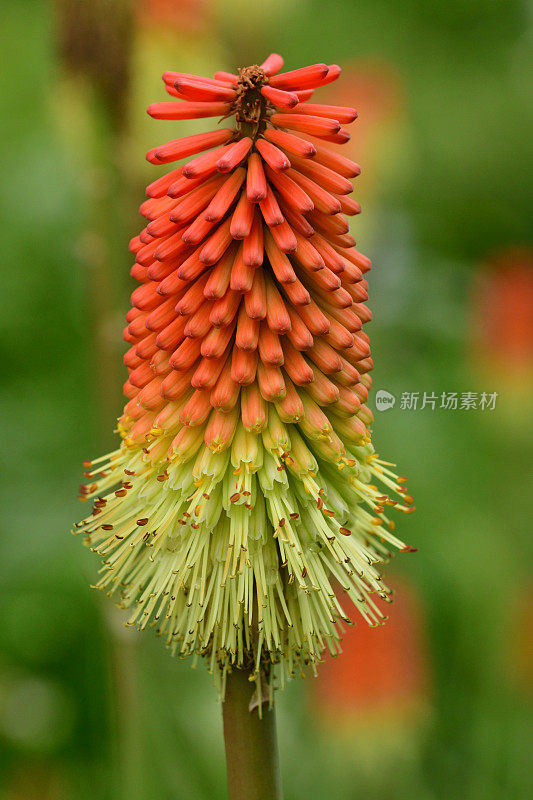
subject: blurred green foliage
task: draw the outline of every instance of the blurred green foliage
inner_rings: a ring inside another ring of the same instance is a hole
[[[526,596],[531,545],[525,498],[532,495],[531,362],[513,384],[499,362],[487,371],[472,348],[471,310],[476,290],[475,276],[492,253],[529,242],[533,149],[531,145],[531,14],[526,2],[389,0],[252,4],[239,0],[188,0],[186,24],[163,16],[171,2],[132,2],[132,36],[125,113],[117,121],[94,85],[71,72],[58,47],[58,14],[67,4],[22,0],[2,4],[4,80],[1,87],[3,309],[0,317],[2,558],[0,564],[0,796],[9,800],[83,800],[226,797],[219,709],[206,671],[172,659],[153,636],[122,629],[120,613],[87,587],[96,577],[96,560],[67,531],[82,512],[75,499],[81,461],[112,445],[112,420],[120,412],[121,324],[130,294],[128,240],[141,225],[134,213],[151,169],[142,163],[144,150],[168,136],[163,124],[141,119],[146,103],[164,97],[158,82],[162,68],[211,71],[263,59],[272,49],[284,54],[288,68],[319,60],[347,65],[343,99],[360,110],[363,171],[358,187],[365,213],[353,223],[360,247],[375,259],[370,279],[375,386],[393,392],[498,391],[495,411],[393,410],[376,416],[375,437],[380,453],[398,461],[417,500],[417,514],[402,520],[401,534],[421,549],[416,556],[398,558],[391,569],[416,589],[426,627],[427,652],[422,653],[431,679],[414,719],[391,704],[392,718],[378,710],[353,717],[348,736],[327,728],[312,695],[313,681],[292,683],[278,699],[280,738],[286,799],[497,800],[532,796],[527,744],[532,676],[519,659],[528,634]],[[385,91],[391,93],[396,109],[366,125]],[[113,25],[113,2],[108,2],[106,24]],[[494,342],[505,320],[494,319]],[[360,107],[356,90],[367,85]]]

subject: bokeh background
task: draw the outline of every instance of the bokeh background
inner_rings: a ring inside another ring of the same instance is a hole
[[[122,324],[132,288],[127,242],[142,226],[136,210],[155,171],[143,158],[149,146],[198,130],[197,123],[157,123],[143,113],[149,102],[165,99],[160,74],[167,68],[207,74],[263,60],[271,50],[284,53],[287,69],[318,61],[341,63],[345,71],[338,83],[321,90],[322,101],[356,106],[360,113],[347,152],[364,167],[355,190],[364,212],[352,223],[359,247],[375,261],[370,277],[375,386],[396,395],[395,408],[375,412],[374,438],[381,455],[397,462],[416,499],[417,513],[401,521],[401,532],[420,552],[395,558],[387,574],[398,593],[387,627],[371,630],[361,623],[347,633],[343,657],[325,662],[318,679],[293,682],[279,698],[277,711],[286,800],[456,800],[522,800],[533,792],[529,747],[533,683],[531,575],[533,336],[533,249],[530,222],[533,164],[531,98],[533,18],[528,0],[372,0],[271,0],[267,3],[242,0],[20,0],[2,3],[1,170],[0,210],[2,226],[1,380],[0,737],[0,796],[6,800],[157,800],[226,797],[220,713],[207,671],[171,658],[153,635],[123,628],[121,613],[88,586],[96,577],[97,561],[68,530],[84,509],[75,501],[83,460],[113,447],[112,423],[121,410]],[[495,409],[440,409],[441,392],[498,392]],[[437,408],[401,409],[402,392],[436,393]]]

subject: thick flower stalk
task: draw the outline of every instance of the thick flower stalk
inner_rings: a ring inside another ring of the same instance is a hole
[[[396,538],[389,510],[413,510],[405,485],[374,452],[368,431],[373,417],[366,405],[372,366],[368,336],[361,329],[372,316],[366,305],[369,259],[356,250],[346,217],[359,213],[360,207],[349,195],[360,166],[326,147],[350,139],[344,126],[356,120],[356,110],[311,102],[315,90],[339,77],[340,67],[317,64],[281,74],[282,58],[274,53],[263,64],[207,78],[176,72],[164,73],[165,90],[178,101],[155,103],[147,111],[152,117],[168,121],[208,117],[217,119],[216,129],[165,143],[146,154],[151,164],[186,162],[151,183],[140,210],[149,223],[129,245],[136,258],[131,274],[137,282],[123,335],[130,347],[123,359],[130,375],[123,389],[128,400],[117,428],[123,440],[119,450],[85,465],[89,485],[82,487],[82,499],[94,499],[93,513],[76,528],[103,559],[103,574],[97,586],[119,596],[121,605],[132,609],[130,624],[155,626],[174,654],[205,656],[222,692],[226,671],[236,666],[267,677],[272,689],[275,664],[282,680],[320,661],[325,649],[338,653],[343,621],[350,622],[350,604],[372,626],[386,619],[372,596],[390,599],[379,570],[394,549],[413,550]]]

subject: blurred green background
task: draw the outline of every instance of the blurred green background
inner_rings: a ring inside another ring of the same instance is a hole
[[[87,588],[96,578],[97,561],[68,530],[84,512],[75,499],[83,460],[113,447],[112,423],[122,409],[122,323],[131,293],[129,239],[143,226],[135,211],[156,171],[143,160],[146,149],[202,125],[156,122],[143,114],[148,103],[165,98],[159,75],[166,69],[206,73],[262,61],[272,50],[283,53],[288,69],[317,61],[341,63],[345,72],[339,82],[320,91],[323,101],[358,107],[359,117],[345,152],[363,165],[355,195],[364,208],[351,229],[374,264],[370,279],[375,386],[396,395],[395,408],[375,413],[374,437],[378,450],[408,476],[418,511],[401,520],[400,534],[420,550],[416,555],[396,557],[387,574],[399,597],[383,630],[350,629],[342,658],[325,663],[318,679],[294,682],[278,697],[278,723],[286,800],[445,800],[484,800],[531,797],[531,697],[533,688],[530,501],[533,494],[533,252],[530,234],[533,152],[531,135],[533,18],[528,0],[424,0],[324,1],[166,0],[19,0],[2,4],[1,167],[2,270],[1,385],[0,736],[0,796],[6,800],[140,800],[226,797],[220,713],[207,671],[170,658],[156,637],[122,628],[122,617],[105,598]],[[498,392],[495,409],[440,409],[441,392]],[[401,409],[402,392],[437,393],[437,408]]]

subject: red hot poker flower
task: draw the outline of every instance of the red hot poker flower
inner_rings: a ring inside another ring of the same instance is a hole
[[[359,612],[373,626],[385,619],[370,595],[389,596],[378,569],[394,549],[412,550],[396,537],[388,509],[414,510],[404,484],[374,452],[370,439],[371,413],[366,405],[372,365],[368,338],[361,328],[372,316],[366,306],[368,259],[356,250],[345,215],[359,214],[359,205],[348,197],[360,166],[326,147],[350,139],[344,127],[357,117],[354,109],[310,103],[316,89],[336,79],[341,69],[321,63],[281,74],[283,59],[274,53],[261,65],[204,78],[179,72],[164,73],[165,89],[175,100],[150,106],[148,113],[161,120],[220,117],[225,123],[210,132],[174,139],[151,150],[146,157],[153,165],[186,161],[151,184],[140,210],[148,224],[129,246],[136,258],[131,275],[138,281],[123,336],[130,346],[124,358],[129,376],[123,388],[128,401],[118,426],[123,442],[115,453],[85,465],[90,484],[82,488],[82,499],[94,499],[94,513],[78,526],[105,564],[99,587],[122,592],[122,605],[133,607],[130,624],[155,624],[174,653],[206,655],[215,674],[222,677],[230,665],[273,676],[276,663],[287,676],[339,649],[337,621],[350,619],[331,587],[337,580]]]

